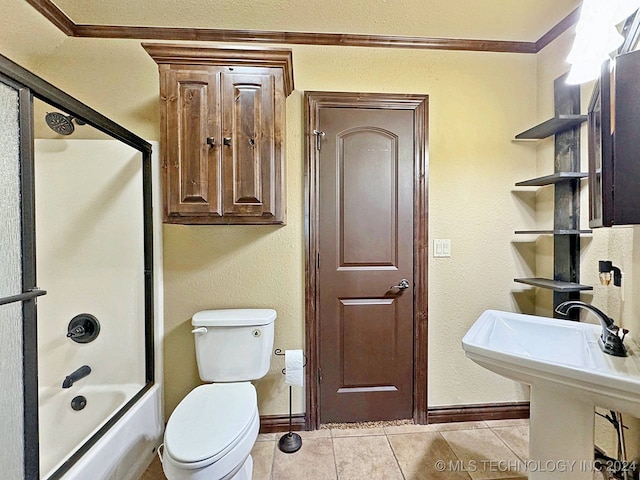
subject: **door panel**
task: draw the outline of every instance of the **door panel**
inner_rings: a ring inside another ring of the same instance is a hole
[[[271,176],[276,173],[275,132],[275,87],[273,75],[222,73],[223,133],[227,143],[223,145],[224,205],[224,214],[234,216],[275,216],[275,192],[272,188],[273,182]]]
[[[167,82],[169,106],[167,122],[167,128],[171,131],[166,133],[169,164],[167,168],[169,187],[166,193],[168,200],[169,214],[188,215],[201,215],[221,214],[220,199],[220,179],[217,149],[207,144],[206,138],[217,136],[218,126],[215,103],[217,92],[217,77],[205,70],[189,71],[176,71],[170,70],[167,74]]]
[[[340,268],[349,267],[369,267],[373,265],[397,266],[397,251],[395,247],[397,236],[396,212],[398,207],[397,202],[397,137],[389,131],[367,127],[347,131],[338,135],[338,155],[340,195],[340,247]],[[368,214],[362,216],[359,205],[366,205]],[[367,158],[366,162],[361,161],[360,152],[366,152]],[[374,217],[377,222],[371,222],[369,217]]]
[[[396,325],[387,319],[396,317],[397,302],[393,299],[344,299],[340,300],[341,305],[339,322],[342,326],[343,376],[339,392],[345,392],[355,389],[362,391],[373,390],[384,388],[395,390],[393,373],[391,369],[386,368],[387,360],[395,356],[394,350],[397,334]],[[378,345],[378,338],[385,338],[389,341],[382,345]]]
[[[320,129],[326,133],[319,159],[319,246],[320,258],[319,281],[320,363],[323,378],[320,387],[320,422],[368,421],[412,418],[413,366],[413,302],[412,287],[405,291],[393,287],[405,278],[413,281],[413,112],[405,110],[388,110],[345,108],[325,108],[320,110]]]

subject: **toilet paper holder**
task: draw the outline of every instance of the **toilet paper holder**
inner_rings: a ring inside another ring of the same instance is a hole
[[[300,449],[302,445],[302,440],[299,434],[292,432],[292,386],[289,384],[289,432],[284,434],[280,439],[278,443],[279,449],[284,453],[294,453]],[[276,356],[285,356],[285,352],[278,348],[273,351]],[[307,361],[307,356],[303,353],[304,360],[303,367],[306,367]],[[282,374],[286,374],[286,367],[282,369]]]
[[[279,348],[278,348],[274,350],[274,354],[277,356],[285,356],[285,353]],[[307,356],[303,353],[304,360],[303,367],[306,367],[307,363]],[[281,370],[282,374],[286,374],[286,368],[284,368]]]

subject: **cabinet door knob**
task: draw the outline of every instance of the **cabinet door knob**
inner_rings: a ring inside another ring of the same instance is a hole
[[[226,146],[231,146],[231,141],[232,141],[231,137],[227,137],[223,138],[223,144]]]
[[[216,144],[215,138],[213,137],[208,137],[206,138],[206,142],[210,147],[214,147]]]

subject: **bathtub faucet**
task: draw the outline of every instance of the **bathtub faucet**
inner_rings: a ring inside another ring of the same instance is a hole
[[[62,388],[68,388],[72,387],[75,382],[87,376],[91,373],[91,369],[88,365],[84,365],[79,368],[66,377],[62,384]]]

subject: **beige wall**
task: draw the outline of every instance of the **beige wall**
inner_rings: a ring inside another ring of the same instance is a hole
[[[451,238],[452,258],[429,260],[429,402],[430,406],[525,400],[529,389],[482,369],[464,357],[459,340],[484,308],[533,311],[535,297],[511,279],[541,273],[548,254],[543,246],[514,238],[513,230],[537,227],[544,219],[545,193],[516,193],[514,182],[548,173],[548,145],[512,142],[513,135],[550,116],[549,83],[561,69],[555,43],[538,56],[513,54],[293,46],[296,89],[287,102],[287,188],[288,224],[283,227],[201,226],[164,226],[165,308],[165,369],[167,416],[198,380],[189,325],[191,314],[205,308],[273,306],[278,312],[275,345],[281,348],[301,348],[304,342],[303,235],[303,91],[308,90],[420,93],[430,96],[429,238]],[[158,139],[158,78],[155,64],[135,40],[65,39],[48,47],[18,48],[12,38],[1,36],[0,53],[11,52],[15,60],[145,138]],[[280,372],[281,364],[276,358],[269,375],[258,383],[261,414],[279,414],[287,411],[286,392]],[[19,11],[14,20],[34,32],[49,28],[39,14]],[[601,251],[607,252],[611,241],[597,233],[583,251],[597,260]],[[591,261],[582,268],[585,283],[595,267]],[[297,392],[294,411],[304,410],[301,392]]]
[[[536,113],[535,57],[531,55],[293,46],[296,90],[287,100],[287,226],[281,227],[204,226],[200,227],[164,226],[165,304],[166,308],[165,367],[167,415],[198,381],[189,326],[190,318],[197,310],[208,308],[273,306],[278,312],[275,345],[281,348],[301,348],[304,340],[303,241],[303,91],[308,90],[421,93],[430,95],[430,142],[429,221],[431,238],[451,238],[453,253],[451,259],[430,259],[429,274],[430,353],[429,358],[429,404],[434,405],[511,401],[526,399],[528,389],[487,372],[465,358],[459,340],[484,308],[515,309],[518,298],[512,277],[533,273],[518,263],[519,254],[510,245],[513,230],[531,222],[528,208],[512,198],[512,183],[535,174],[535,149],[510,141],[514,134],[530,125]],[[156,66],[136,41],[68,39],[38,69],[39,74],[147,139],[158,139],[158,80]],[[277,414],[287,412],[286,392],[277,359],[269,375],[258,383],[261,413]],[[303,411],[302,394],[298,391],[294,410]]]

